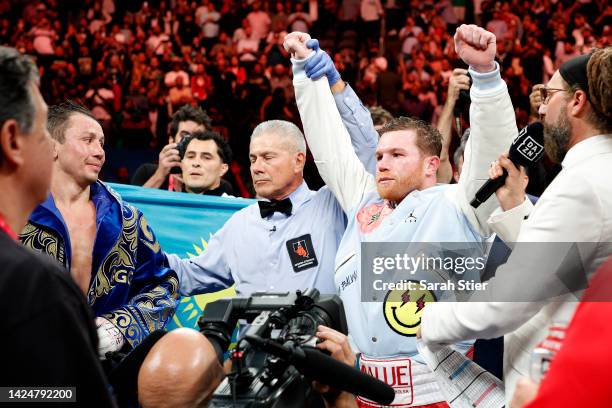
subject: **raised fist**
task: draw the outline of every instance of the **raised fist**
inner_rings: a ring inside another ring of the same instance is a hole
[[[288,34],[284,39],[283,46],[287,52],[291,53],[291,56],[296,59],[303,59],[307,57],[312,51],[312,50],[306,47],[306,42],[311,39],[310,35],[306,33],[296,31]]]
[[[495,69],[494,61],[496,53],[496,38],[494,34],[482,28],[475,25],[468,25],[462,24],[456,31],[454,38],[456,52],[462,60],[477,72],[489,72]]]

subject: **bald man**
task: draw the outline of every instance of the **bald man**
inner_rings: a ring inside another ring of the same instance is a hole
[[[138,377],[138,395],[139,401],[143,408],[172,408],[205,407],[213,392],[221,381],[223,377],[223,370],[219,362],[215,349],[205,336],[196,330],[185,328],[180,328],[167,333],[154,345],[141,366]]]

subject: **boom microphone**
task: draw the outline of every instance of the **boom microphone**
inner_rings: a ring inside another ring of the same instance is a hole
[[[544,151],[543,124],[539,122],[535,122],[523,128],[514,140],[509,150],[509,159],[517,166],[528,167],[536,163],[543,157]],[[470,203],[472,207],[477,208],[483,203],[498,189],[503,186],[508,175],[507,171],[503,168],[503,174],[499,177],[495,179],[489,179],[477,192],[474,199]]]
[[[287,347],[273,341],[247,335],[246,339],[255,346],[289,361],[299,372],[312,379],[334,388],[352,393],[384,405],[391,404],[395,397],[395,393],[392,387],[374,377],[363,373],[357,369],[334,359],[318,349],[311,347]]]

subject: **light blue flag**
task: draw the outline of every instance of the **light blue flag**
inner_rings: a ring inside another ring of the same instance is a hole
[[[255,202],[251,199],[219,197],[172,192],[158,189],[146,188],[128,185],[108,183],[127,202],[137,207],[146,217],[162,247],[165,252],[177,254],[182,257],[193,257],[205,250],[212,234],[222,227],[228,218],[235,212]],[[231,288],[215,293],[195,296],[182,299],[172,322],[168,325],[168,329],[183,327],[197,328],[197,321],[206,303],[222,298],[235,295],[235,291]]]

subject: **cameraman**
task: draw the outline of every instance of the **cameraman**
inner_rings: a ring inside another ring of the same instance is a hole
[[[182,145],[185,146],[180,150],[183,187],[184,192],[198,194],[221,196],[229,196],[233,195],[233,191],[230,185],[222,179],[223,175],[228,171],[230,163],[232,159],[232,153],[228,144],[218,133],[206,130],[202,131],[197,131],[183,139]]]
[[[171,331],[166,334],[151,348],[138,372],[138,396],[139,402],[143,408],[176,408],[200,406],[205,406],[214,391],[223,378],[223,370],[219,361],[217,351],[212,343],[198,331],[187,328],[181,328]]]

